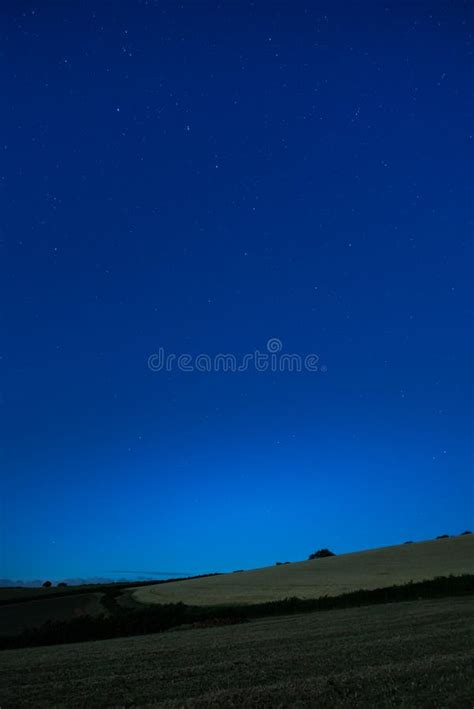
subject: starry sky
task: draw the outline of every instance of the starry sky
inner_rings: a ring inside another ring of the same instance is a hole
[[[17,579],[132,576],[223,571],[305,558],[320,546],[343,552],[460,532],[473,525],[472,268],[474,107],[473,94],[474,6],[469,2],[332,2],[220,0],[2,1],[0,8],[0,238],[2,303],[1,386],[2,440],[1,577]],[[146,361],[161,348],[177,355],[265,352],[268,339],[279,338],[283,352],[318,355],[319,371],[151,371]]]

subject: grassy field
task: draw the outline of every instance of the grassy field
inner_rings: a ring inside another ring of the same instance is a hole
[[[326,558],[209,577],[193,579],[155,586],[147,586],[133,591],[133,599],[142,603],[172,603],[181,602],[192,605],[211,605],[237,603],[256,603],[282,599],[292,596],[303,598],[316,598],[326,595],[334,596],[351,591],[377,588],[423,580],[451,574],[474,573],[474,534],[432,541],[388,547]]]
[[[52,594],[44,599],[19,602],[0,606],[0,636],[7,636],[19,634],[24,628],[38,627],[47,621],[62,621],[87,615],[98,616],[107,612],[101,602],[102,593],[85,593],[56,597]]]
[[[128,590],[130,582],[84,584],[76,586],[41,588],[18,588],[10,587],[0,588],[0,638],[21,633],[22,629],[38,627],[49,621],[66,621],[85,616],[96,617],[108,613],[107,605],[103,603],[105,597],[111,592],[126,591],[126,600],[130,595]],[[149,582],[140,582],[141,586]]]
[[[374,707],[451,707],[472,709],[474,697],[473,646],[474,600],[470,597],[392,604],[258,620],[239,625],[200,629],[182,629],[156,635],[52,647],[5,651],[1,653],[0,702],[1,707],[108,706],[263,706]]]
[[[19,587],[4,587],[0,589],[0,604],[7,603],[18,602],[23,600],[46,598],[60,594],[65,590],[61,587],[41,588]]]
[[[120,582],[88,583],[63,587],[59,586],[53,586],[48,588],[40,587],[0,587],[0,606],[7,604],[18,603],[48,599],[52,597],[57,598],[63,596],[77,595],[87,593],[100,593],[105,592],[110,589],[116,589],[120,588],[129,589],[131,582],[118,581]],[[140,587],[144,585],[152,583],[156,584],[159,582],[141,581],[134,583],[134,587]],[[160,581],[161,584],[166,581]]]

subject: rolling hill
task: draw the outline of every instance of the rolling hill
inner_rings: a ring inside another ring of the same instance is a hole
[[[316,598],[326,595],[333,596],[361,589],[372,589],[430,579],[440,576],[474,573],[474,534],[381,548],[277,566],[148,586],[133,590],[133,599],[138,602],[149,604],[182,602],[191,605],[208,605],[254,603],[284,599],[289,597]]]
[[[432,707],[471,708],[474,694],[474,675],[472,671],[472,624],[474,620],[474,604],[471,597],[417,601],[262,619],[240,625],[187,629],[177,628],[165,633],[56,646],[3,651],[1,655],[0,692],[2,706],[6,708],[97,707],[164,707],[176,709],[186,707],[308,707],[352,709],[407,707]]]

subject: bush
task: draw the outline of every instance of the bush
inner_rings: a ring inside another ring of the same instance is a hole
[[[440,535],[436,537],[437,540],[442,539],[449,538],[449,535],[447,534],[442,534],[444,535]]]
[[[410,540],[403,543],[406,545],[407,544],[411,544],[414,543]]]
[[[52,583],[49,581],[45,581],[42,585],[43,588],[48,588],[52,587]]]
[[[467,530],[463,532],[462,531],[461,536],[473,534],[472,533],[470,530]]]
[[[328,557],[335,556],[333,552],[326,548],[317,551],[311,554],[308,558],[309,560]]]
[[[59,587],[67,587],[67,583],[65,582],[61,582],[56,585]]]

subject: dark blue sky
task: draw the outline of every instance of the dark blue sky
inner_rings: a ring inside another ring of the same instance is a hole
[[[116,570],[222,571],[302,558],[323,545],[340,552],[459,532],[473,524],[472,268],[474,107],[473,96],[474,6],[468,2],[139,2],[3,1],[0,10],[0,179],[3,324],[1,401],[4,469],[0,577],[114,576]],[[146,359],[161,347],[170,353],[234,353],[238,357],[264,347],[269,338],[280,338],[285,353],[317,353],[326,372],[151,372]]]

